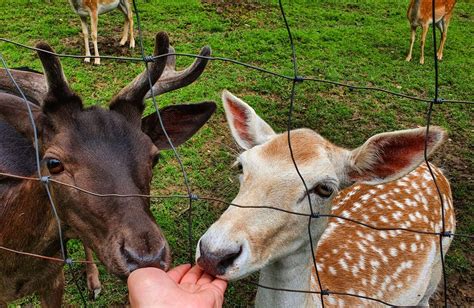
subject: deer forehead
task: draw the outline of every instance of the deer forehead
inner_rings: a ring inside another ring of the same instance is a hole
[[[331,156],[337,148],[318,134],[310,129],[299,129],[290,132],[291,149],[296,163],[299,167],[313,166],[323,164],[328,164]],[[288,133],[283,133],[275,136],[263,144],[254,148],[249,150],[246,158],[251,161],[261,165],[270,164],[274,166],[278,166],[278,170],[282,171],[289,168],[294,169],[294,165],[292,159],[289,144]]]

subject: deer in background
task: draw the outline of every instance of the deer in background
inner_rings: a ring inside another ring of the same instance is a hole
[[[222,98],[227,119],[233,138],[244,150],[236,160],[241,170],[239,193],[231,203],[246,206],[270,206],[289,211],[310,214],[309,197],[315,213],[337,215],[382,228],[406,228],[434,232],[441,232],[441,209],[437,191],[424,160],[425,127],[379,134],[370,138],[359,148],[350,150],[336,146],[310,129],[291,130],[291,142],[295,160],[308,188],[308,195],[290,157],[287,133],[278,134],[244,102],[225,90]],[[313,218],[310,226],[313,242],[309,242],[307,217],[264,208],[239,208],[230,206],[199,240],[196,255],[197,263],[209,273],[226,280],[236,280],[260,270],[260,284],[273,288],[320,291],[313,266],[310,244],[317,248],[316,256],[322,287],[331,291],[344,292],[376,298],[394,305],[426,305],[441,277],[440,255],[447,252],[452,238],[443,237],[443,252],[439,247],[439,236],[417,234],[399,231],[378,231],[340,219],[323,217]],[[256,302],[257,307],[308,307],[321,306],[320,295],[297,293],[258,288]],[[454,231],[455,222],[450,185],[439,169],[432,165],[443,197],[447,230]],[[376,302],[348,296],[329,295],[324,297],[326,306],[377,306]],[[427,153],[431,154],[446,138],[445,130],[431,126],[427,141]]]
[[[47,52],[54,52],[47,44],[41,43],[36,46],[44,51],[37,51],[45,72],[47,93],[39,99],[40,105],[28,101],[38,129],[41,173],[55,180],[98,193],[107,194],[113,193],[149,195],[152,176],[152,168],[158,161],[159,151],[170,147],[155,113],[141,118],[145,106],[144,98],[149,90],[148,73],[144,72],[138,76],[112,99],[107,110],[97,106],[85,107],[80,97],[71,90],[66,80],[58,58]],[[50,181],[51,191],[61,223],[65,240],[76,238],[92,249],[100,260],[112,274],[125,279],[134,269],[145,267],[158,267],[166,270],[170,264],[170,253],[168,245],[149,208],[149,198],[137,197],[117,198],[111,197],[99,198]],[[20,180],[0,175],[0,245],[11,249],[53,257],[61,257],[60,245],[56,221],[53,216],[49,200],[41,183],[37,181]],[[63,264],[30,257],[0,250],[0,306],[9,302],[36,292],[45,307],[60,307],[64,285]],[[29,177],[37,177],[33,131],[24,101],[17,96],[0,92],[0,172]],[[187,141],[206,122],[215,110],[215,103],[205,102],[198,104],[169,106],[160,110],[164,126],[175,146]],[[166,85],[169,81],[159,81],[163,71],[171,69],[166,64],[166,56],[149,65],[150,79],[164,89],[179,88],[178,84]],[[156,36],[155,55],[169,54],[169,40],[165,32]],[[189,74],[184,74],[180,85],[189,84]],[[92,259],[91,250],[86,250],[87,258]],[[35,97],[38,93],[27,93],[27,97]]]
[[[406,61],[411,61],[412,57],[412,52],[415,40],[417,26],[422,26],[421,47],[420,64],[424,64],[424,51],[426,36],[430,25],[433,21],[432,15],[433,15],[432,11],[433,7],[432,0],[411,0],[409,6],[407,13],[407,17],[410,23],[411,29],[410,47],[409,52],[406,58]],[[435,24],[441,33],[441,40],[439,48],[437,52],[437,58],[442,61],[443,55],[443,51],[447,36],[448,27],[456,1],[457,0],[435,0]]]
[[[129,37],[129,44],[130,48],[135,48],[135,42],[133,32],[133,16],[129,0],[69,0],[74,10],[79,16],[81,20],[81,25],[84,38],[85,50],[87,58],[83,60],[89,64],[91,55],[89,48],[89,33],[87,23],[87,17],[90,17],[91,25],[91,36],[94,48],[94,64],[99,65],[100,61],[98,49],[97,38],[98,16],[118,8],[124,14],[125,18],[124,26],[122,36],[120,43],[121,46],[125,45]]]

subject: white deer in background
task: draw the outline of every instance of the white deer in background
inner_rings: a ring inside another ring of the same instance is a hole
[[[308,196],[291,160],[287,133],[276,134],[270,126],[260,118],[250,106],[225,90],[222,97],[227,118],[233,138],[244,150],[236,160],[242,169],[240,191],[232,203],[245,206],[271,206],[290,211],[310,214],[309,196],[315,213],[339,215],[380,228],[407,228],[432,232],[441,232],[441,208],[437,190],[424,160],[425,128],[413,129],[379,134],[370,138],[359,148],[350,150],[334,145],[312,130],[300,129],[291,131],[291,142],[295,160],[309,190]],[[379,299],[394,305],[427,305],[430,297],[438,285],[441,275],[440,255],[447,253],[452,238],[442,237],[443,251],[439,248],[439,236],[395,230],[387,231],[374,230],[342,219],[320,217],[312,219],[311,230],[322,287],[335,292],[345,292]],[[260,270],[260,284],[274,288],[320,291],[313,266],[308,231],[308,217],[262,208],[239,208],[230,206],[200,239],[196,256],[198,264],[210,273],[226,280],[236,280]],[[281,307],[321,306],[320,295],[314,294],[294,293],[258,288],[255,306]],[[432,165],[444,202],[446,230],[454,231],[455,221],[450,185],[439,169]],[[331,306],[379,305],[380,303],[349,296],[325,295],[325,304]],[[427,154],[431,153],[440,146],[446,137],[445,131],[438,127],[431,127],[427,140]]]
[[[99,15],[106,13],[117,8],[125,15],[125,19],[122,37],[120,44],[121,46],[125,45],[130,36],[129,44],[130,48],[135,48],[135,42],[133,32],[133,14],[130,5],[129,0],[69,0],[75,12],[80,16],[82,29],[84,37],[85,50],[87,58],[84,59],[85,62],[90,62],[89,56],[91,56],[89,48],[89,35],[87,23],[87,17],[90,17],[91,23],[91,37],[93,42],[95,59],[94,60],[94,64],[99,65],[100,61],[98,49],[97,38],[98,16]]]

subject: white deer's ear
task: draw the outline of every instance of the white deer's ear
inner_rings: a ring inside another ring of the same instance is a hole
[[[351,152],[350,161],[347,169],[347,175],[350,181],[371,184],[376,184],[388,182],[399,178],[407,174],[421,164],[424,160],[424,151],[426,135],[426,128],[419,128],[378,134],[370,138],[360,147]],[[446,138],[447,134],[441,127],[430,127],[427,139],[427,155],[429,155],[441,145]]]
[[[225,89],[222,94],[222,99],[227,120],[231,130],[232,135],[239,146],[246,150],[263,143],[267,141],[272,136],[276,134],[269,125],[257,115],[253,108],[240,99]]]

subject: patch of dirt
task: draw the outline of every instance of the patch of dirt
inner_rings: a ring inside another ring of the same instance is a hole
[[[129,44],[128,40],[124,46],[120,46],[119,44],[121,37],[121,30],[116,28],[118,35],[110,35],[106,34],[102,35],[98,34],[98,43],[99,55],[104,56],[110,56],[133,57],[133,49],[128,48]],[[65,50],[74,54],[85,55],[84,41],[83,34],[72,37],[68,37],[61,40],[61,44],[65,47]],[[89,39],[89,48],[93,56],[94,50],[93,45],[91,39]]]
[[[251,0],[236,0],[232,1],[224,0],[201,0],[201,2],[206,9],[211,9],[216,11],[217,13],[225,15],[242,14],[262,8],[265,5]]]

